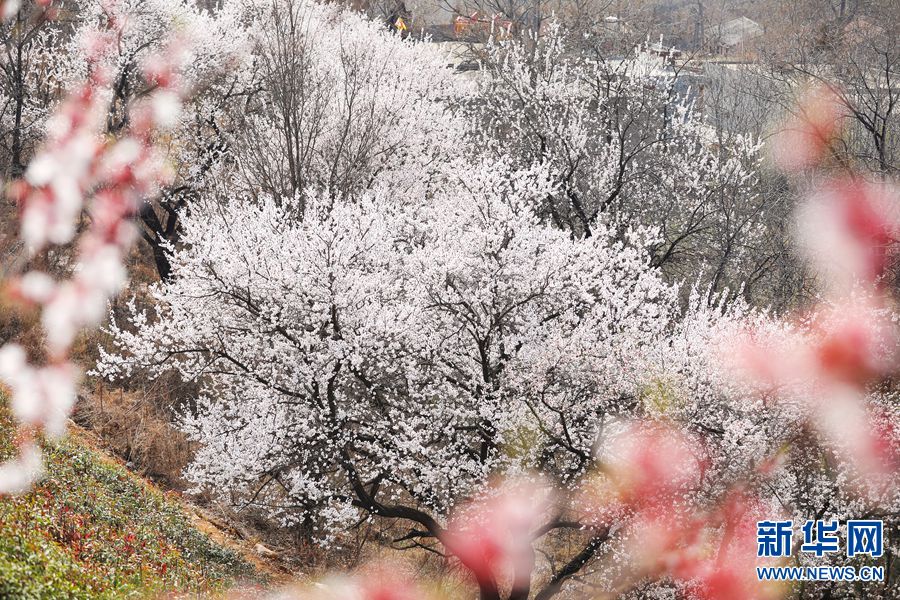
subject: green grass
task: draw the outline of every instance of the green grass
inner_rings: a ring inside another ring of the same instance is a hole
[[[0,499],[0,599],[54,599],[140,598],[165,592],[214,594],[235,582],[258,579],[249,565],[234,553],[215,544],[204,534],[192,527],[188,518],[178,505],[125,470],[74,440],[45,445],[46,477],[32,491],[22,496]],[[0,409],[0,459],[12,455],[12,423],[4,402]]]

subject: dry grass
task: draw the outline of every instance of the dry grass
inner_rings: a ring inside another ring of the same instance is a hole
[[[187,437],[170,423],[172,415],[160,403],[158,398],[150,397],[146,392],[109,388],[98,382],[94,387],[79,397],[73,417],[76,423],[93,431],[102,438],[104,446],[125,461],[130,468],[171,489],[181,490],[185,488],[181,473],[193,457],[194,449]]]

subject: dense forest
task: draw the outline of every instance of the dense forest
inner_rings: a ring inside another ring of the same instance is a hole
[[[888,0],[695,1],[507,0],[316,2],[309,0],[6,0],[0,3],[0,166],[6,190],[0,210],[0,450],[0,597],[109,598],[189,593],[213,597],[375,599],[683,598],[687,599],[896,598],[900,460],[900,190],[897,186],[900,83],[900,6]],[[183,511],[212,515],[217,535],[242,539],[221,548],[193,529]],[[98,466],[100,447],[123,465]]]

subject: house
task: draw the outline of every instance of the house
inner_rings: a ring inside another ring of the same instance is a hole
[[[717,53],[729,55],[738,54],[743,55],[754,50],[754,40],[762,35],[764,31],[761,25],[747,17],[740,17],[728,21],[714,28],[711,32],[709,43],[712,49]]]
[[[454,20],[454,29],[457,39],[461,39],[473,35],[484,38],[490,36],[494,36],[501,39],[510,36],[512,29],[512,22],[508,19],[498,14],[488,16],[478,12],[474,12],[469,15],[458,15]]]

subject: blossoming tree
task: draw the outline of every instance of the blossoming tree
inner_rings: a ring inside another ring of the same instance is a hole
[[[61,279],[32,269],[6,282],[11,297],[40,311],[47,360],[10,343],[0,349],[0,375],[12,393],[11,408],[20,425],[21,457],[0,467],[1,491],[23,491],[39,473],[39,436],[61,434],[78,381],[68,354],[79,330],[101,323],[107,301],[125,285],[124,261],[139,203],[174,181],[163,157],[165,143],[191,183],[191,201],[161,208],[180,222],[178,245],[163,244],[169,276],[151,287],[149,307],[130,302],[125,319],[113,320],[95,373],[112,380],[174,372],[200,390],[179,421],[200,447],[186,475],[197,485],[266,511],[284,524],[299,524],[323,543],[340,543],[345,530],[367,520],[388,519],[401,527],[393,545],[436,551],[467,574],[483,599],[547,599],[584,583],[609,595],[641,597],[678,594],[693,598],[776,598],[785,591],[755,578],[757,522],[776,516],[801,521],[877,516],[892,525],[900,498],[895,375],[898,369],[896,299],[884,279],[898,239],[897,191],[889,184],[827,172],[829,148],[838,141],[833,90],[806,100],[814,119],[788,125],[777,143],[776,161],[793,178],[821,168],[820,182],[802,206],[797,235],[822,283],[820,306],[791,322],[695,288],[684,306],[657,268],[711,231],[746,250],[760,206],[749,191],[758,146],[747,138],[722,149],[687,104],[669,102],[673,80],[655,56],[592,62],[572,57],[551,34],[527,58],[516,44],[488,47],[491,65],[478,98],[468,103],[433,52],[331,8],[283,0],[267,6],[256,22],[234,2],[213,17],[173,2],[90,4],[94,23],[75,36],[87,59],[70,61],[71,77],[86,80],[47,121],[47,140],[9,192],[21,207],[21,234],[30,255],[74,242],[77,260]],[[188,22],[188,35],[234,30],[235,36],[192,61],[178,38],[162,44],[160,20]],[[376,576],[331,587],[337,597],[409,598],[427,595]],[[184,118],[182,71],[206,85]],[[851,557],[794,555],[771,562],[845,565]],[[540,553],[564,538],[572,544],[545,560]],[[242,115],[217,103],[223,97],[247,110]],[[203,152],[220,147],[214,167]],[[85,206],[90,225],[77,226]]]
[[[473,142],[501,156],[506,155],[524,164],[547,163],[558,186],[539,203],[537,210],[546,220],[571,231],[575,236],[590,235],[597,222],[657,228],[659,235],[650,248],[654,263],[674,279],[687,278],[692,281],[703,271],[705,284],[719,292],[744,286],[745,294],[769,266],[770,257],[764,247],[765,223],[760,217],[773,206],[774,198],[761,192],[757,185],[760,158],[760,142],[745,134],[726,135],[709,124],[702,112],[702,97],[690,85],[690,64],[675,64],[674,56],[642,45],[620,57],[607,57],[600,42],[574,43],[557,23],[538,40],[508,40],[488,43],[482,54],[485,76],[481,79],[475,101],[467,102]]]
[[[152,287],[153,307],[133,307],[129,318],[112,326],[115,349],[104,351],[96,372],[110,379],[174,371],[203,390],[181,424],[202,447],[187,474],[201,488],[228,491],[287,523],[298,523],[324,541],[340,542],[341,531],[362,520],[385,517],[406,526],[394,543],[447,553],[472,574],[483,598],[548,598],[559,593],[590,564],[604,566],[594,584],[617,593],[645,594],[671,587],[697,597],[771,597],[781,592],[752,580],[754,523],[772,513],[851,515],[888,510],[897,500],[883,481],[868,491],[846,482],[892,473],[889,462],[893,439],[872,430],[866,406],[886,403],[862,387],[833,414],[863,435],[860,447],[834,447],[835,434],[804,399],[819,383],[815,359],[794,371],[793,389],[775,373],[770,380],[736,377],[724,354],[753,358],[756,345],[816,347],[840,321],[824,317],[789,325],[738,304],[720,308],[709,294],[694,292],[687,311],[679,310],[676,289],[664,283],[653,264],[667,233],[599,216],[602,201],[582,220],[575,200],[603,197],[637,211],[662,188],[644,170],[609,159],[581,171],[590,149],[611,158],[580,124],[594,117],[566,85],[595,81],[589,77],[560,78],[554,73],[534,105],[511,107],[499,137],[529,134],[528,116],[544,117],[547,106],[565,106],[566,119],[546,122],[567,132],[530,159],[521,144],[492,141],[470,123],[454,121],[424,137],[405,136],[418,155],[382,162],[389,176],[362,187],[316,174],[314,159],[304,171],[315,184],[259,185],[251,179],[229,178],[231,199],[212,194],[183,215],[183,246],[172,253],[172,280]],[[683,155],[688,178],[668,176],[693,213],[721,218],[705,191],[710,179],[741,187],[748,177],[742,159],[712,151],[703,126],[684,105],[676,105],[662,137],[646,133],[667,160]],[[511,522],[497,518],[497,511],[520,510],[504,504],[502,490],[467,521],[464,506],[496,475],[536,480],[517,491],[551,498]],[[535,548],[562,530],[575,530],[581,548],[554,566],[535,559]],[[660,79],[655,58],[645,57],[626,67],[640,72],[604,80],[641,89]],[[415,91],[396,107],[434,116],[436,99],[426,90]],[[456,150],[436,132],[464,130],[486,144]],[[292,154],[235,154],[237,165],[277,164]],[[414,45],[370,31],[388,56]],[[442,156],[446,162],[420,178],[418,156]],[[840,456],[834,473],[819,468],[823,456]],[[570,203],[564,220],[552,215],[561,198]],[[617,132],[619,147],[632,147],[631,133]],[[312,73],[327,56],[311,53]],[[591,185],[608,170],[614,183]],[[573,138],[582,144],[566,163]],[[615,99],[640,101],[634,90]],[[523,70],[507,55],[512,75]],[[747,156],[755,157],[756,145],[746,141]],[[848,248],[869,243],[851,236]],[[513,80],[533,85],[533,76]]]

